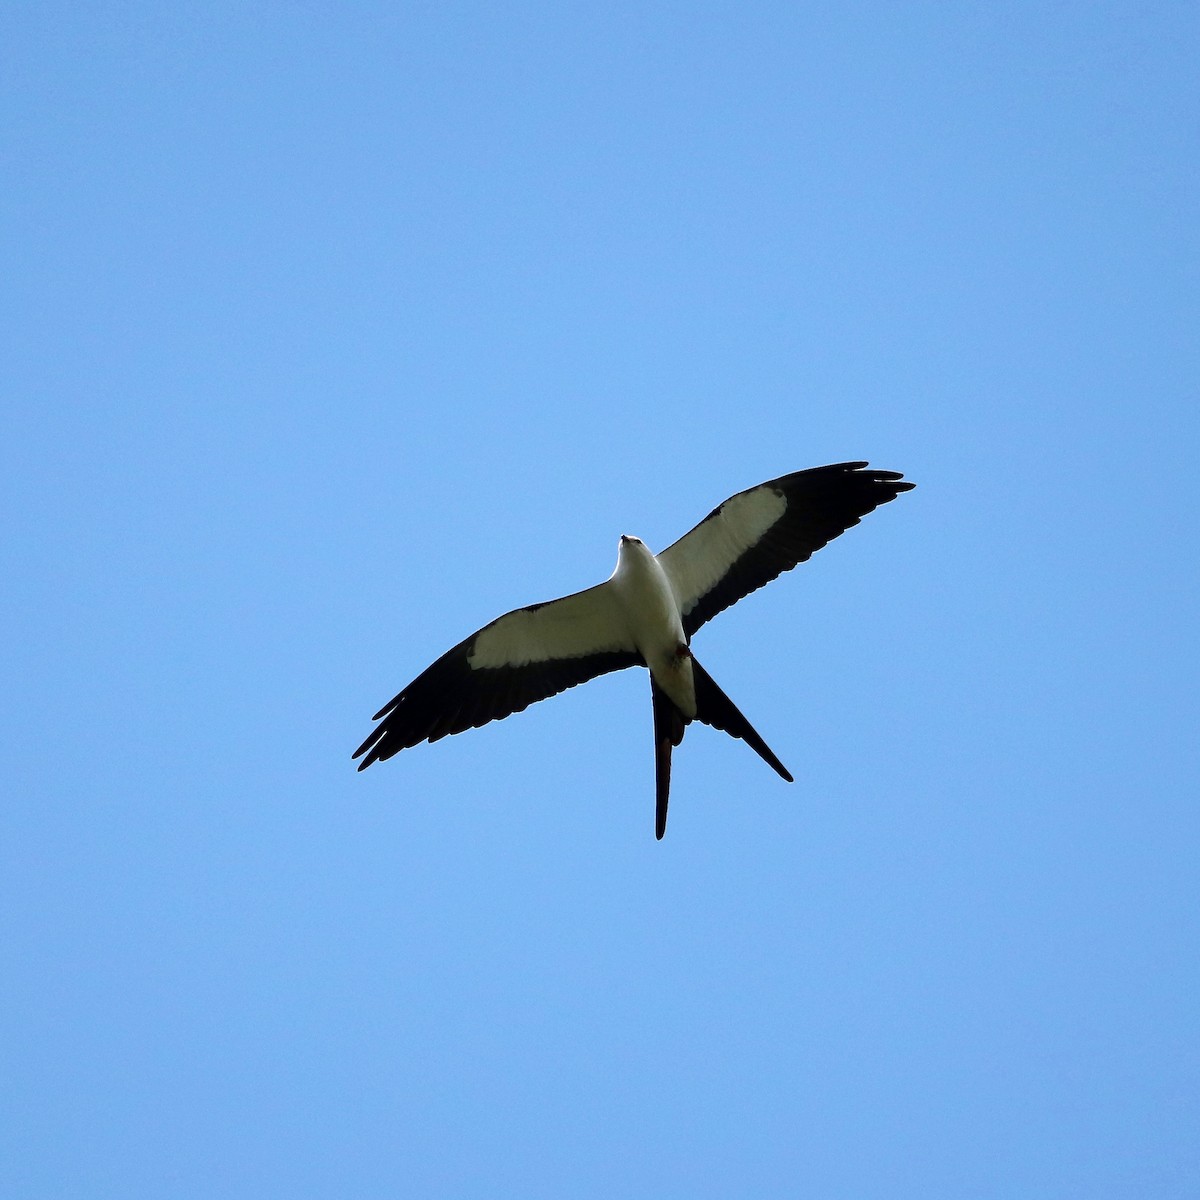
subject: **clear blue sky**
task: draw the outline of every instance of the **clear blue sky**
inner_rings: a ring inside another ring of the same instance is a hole
[[[879,1197],[1182,1197],[1200,1194],[1197,665],[1199,11],[1194,4],[74,4],[8,3],[0,14],[2,387],[0,481],[4,803],[0,809],[0,1194],[16,1197]],[[742,744],[697,726],[677,754],[668,838],[655,843],[649,685],[632,671],[357,774],[349,759],[374,710],[443,650],[501,612],[606,578],[625,531],[661,549],[732,492],[788,470],[857,457],[907,473],[919,487],[700,632],[696,653],[797,776],[789,788]]]

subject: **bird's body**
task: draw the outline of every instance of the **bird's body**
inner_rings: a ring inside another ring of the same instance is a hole
[[[625,620],[628,640],[639,652],[653,679],[690,722],[696,715],[695,689],[690,655],[680,653],[687,648],[680,610],[667,573],[658,559],[639,539],[626,536],[621,537],[617,566],[608,584]]]
[[[695,660],[689,647],[693,633],[712,616],[808,557],[871,510],[913,486],[894,472],[864,470],[866,463],[854,462],[796,472],[739,493],[718,507],[696,527],[656,557],[637,537],[621,536],[616,570],[606,582],[570,596],[506,613],[442,656],[375,715],[380,723],[356,751],[360,770],[424,740],[433,741],[521,710],[530,704],[603,673],[636,665],[647,666],[651,677],[656,753],[656,837],[665,832],[672,748],[681,742],[686,725],[696,719],[745,741],[786,780],[793,779],[755,730]]]

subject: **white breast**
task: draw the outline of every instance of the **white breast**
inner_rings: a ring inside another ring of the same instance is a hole
[[[630,538],[620,542],[618,565],[610,581],[626,616],[630,635],[656,681],[690,719],[695,714],[695,700],[690,659],[678,657],[677,650],[687,642],[677,601],[668,576],[652,552],[640,541]]]

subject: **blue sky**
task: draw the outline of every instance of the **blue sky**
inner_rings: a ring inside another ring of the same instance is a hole
[[[0,481],[4,805],[0,811],[0,1191],[13,1196],[298,1197],[1182,1197],[1200,1190],[1197,908],[1197,230],[1197,9],[1191,5],[153,5],[15,3],[0,13],[4,341]],[[699,633],[696,652],[797,777],[789,788],[740,743],[696,726],[677,754],[668,838],[655,843],[649,686],[631,671],[356,775],[349,758],[377,708],[434,657],[500,612],[606,578],[626,531],[661,549],[732,492],[793,469],[858,457],[907,474],[919,487]]]

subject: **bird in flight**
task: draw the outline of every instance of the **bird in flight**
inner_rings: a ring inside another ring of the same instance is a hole
[[[686,727],[694,719],[746,742],[788,783],[794,779],[749,722],[700,665],[689,647],[693,636],[709,619],[806,559],[874,509],[915,486],[896,472],[869,469],[866,462],[846,462],[795,472],[742,491],[722,503],[688,533],[656,556],[638,537],[620,536],[616,569],[606,582],[566,597],[514,610],[489,623],[444,654],[375,714],[376,727],[354,753],[360,771],[422,741],[433,741],[503,717],[599,675],[633,666],[647,667],[650,673],[656,766],[656,837],[661,840],[666,828],[672,749],[680,744]]]

